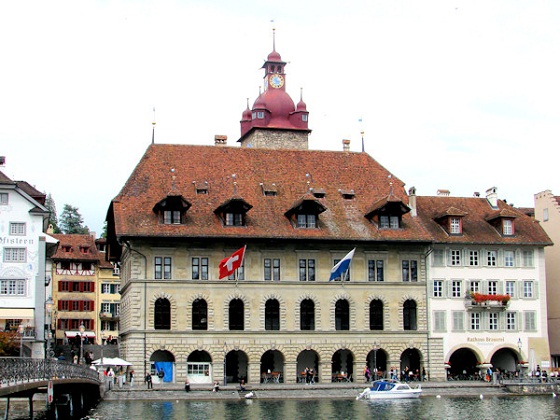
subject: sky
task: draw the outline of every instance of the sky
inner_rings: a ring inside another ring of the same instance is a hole
[[[548,189],[560,196],[560,180],[556,168],[560,123],[560,2],[532,0],[344,0],[257,0],[15,1],[0,0],[0,155],[7,158],[3,173],[15,180],[24,180],[54,198],[59,217],[65,203],[78,207],[89,229],[101,234],[107,210],[151,142],[154,119],[156,143],[214,145],[214,134],[228,135],[228,144],[237,146],[242,111],[255,101],[263,82],[262,64],[272,49],[272,34],[275,27],[277,51],[287,63],[286,89],[296,103],[302,94],[309,112],[310,150],[342,150],[342,139],[351,139],[350,150],[360,152],[363,131],[365,151],[420,195],[435,195],[438,189],[448,189],[452,196],[469,196],[497,186],[499,197],[517,206],[534,207],[534,194]]]

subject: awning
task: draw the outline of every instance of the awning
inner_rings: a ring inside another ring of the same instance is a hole
[[[34,319],[34,309],[30,308],[0,308],[0,319]]]
[[[75,337],[80,335],[80,332],[78,331],[65,331],[65,337],[68,338],[75,338]],[[91,338],[95,338],[95,333],[92,331],[83,331],[85,332],[81,335],[84,337]]]

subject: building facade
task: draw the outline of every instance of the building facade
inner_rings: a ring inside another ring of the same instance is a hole
[[[48,322],[46,316],[46,303],[49,296],[50,279],[47,275],[48,267],[47,257],[54,248],[57,241],[45,233],[48,221],[48,211],[45,207],[46,195],[24,181],[13,181],[0,171],[0,249],[2,256],[0,263],[0,329],[18,331],[20,335],[22,356],[41,358],[45,357],[45,345],[47,338],[45,334],[45,326]]]
[[[535,218],[540,221],[542,227],[547,233],[555,245],[545,249],[546,272],[547,283],[546,288],[549,338],[552,368],[558,371],[560,367],[560,307],[556,304],[560,295],[560,247],[556,244],[560,243],[560,197],[554,195],[550,190],[546,190],[539,193],[535,194]]]
[[[242,113],[240,147],[228,147],[225,136],[217,136],[215,146],[151,145],[108,211],[108,255],[121,263],[121,301],[120,348],[122,357],[148,372],[165,371],[164,381],[182,381],[187,375],[192,383],[210,383],[217,380],[254,382],[273,380],[295,384],[306,368],[314,370],[317,381],[329,382],[335,378],[362,380],[365,366],[385,372],[405,370],[418,374],[424,369],[435,378],[444,378],[441,339],[429,340],[426,313],[426,258],[431,240],[409,208],[404,184],[366,153],[308,151],[308,111],[302,99],[296,106],[286,91],[285,63],[274,50],[263,65],[266,90]],[[235,279],[218,279],[219,261],[246,245],[244,262]],[[353,248],[355,252],[349,275],[337,281],[329,281],[331,268]]]
[[[53,282],[53,297],[55,310],[52,325],[56,344],[72,344],[76,351],[84,344],[99,344],[118,336],[119,297],[112,264],[106,261],[105,254],[98,250],[94,236],[87,234],[53,234],[60,243],[52,258],[53,264],[52,276]]]

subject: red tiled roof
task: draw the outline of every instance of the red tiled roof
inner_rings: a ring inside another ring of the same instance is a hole
[[[551,240],[536,220],[517,209],[498,199],[498,210],[492,208],[486,198],[468,197],[469,198],[459,197],[432,196],[428,197],[417,196],[417,213],[424,226],[431,234],[435,242],[444,243],[516,244],[552,245]],[[455,207],[465,212],[462,222],[463,235],[449,235],[435,220],[451,207]],[[515,218],[515,234],[510,237],[501,235],[487,220],[495,219],[496,215],[507,218]]]
[[[393,194],[407,205],[408,200],[403,183],[366,153],[205,146],[156,144],[150,146],[117,197],[112,202],[108,215],[109,227],[114,223],[114,234],[118,237],[155,237],[159,236],[249,238],[323,239],[352,240],[408,240],[429,241],[430,237],[414,217],[409,214],[403,216],[403,229],[393,230],[388,229],[380,230],[364,217],[371,205],[390,194],[392,182]],[[319,229],[295,229],[284,214],[309,193],[310,188],[325,190],[325,198],[312,198],[327,209],[319,215]],[[166,225],[159,223],[157,215],[152,211],[154,205],[167,196],[170,191],[183,196],[193,206],[186,212],[186,225]],[[247,227],[225,227],[214,212],[221,204],[234,197],[239,197],[254,206],[246,213]],[[196,194],[196,183],[208,182],[208,194]],[[262,185],[275,185],[277,195],[264,196]],[[353,199],[345,199],[340,190],[356,192]]]
[[[51,236],[59,240],[57,251],[53,256],[53,260],[63,260],[86,261],[99,261],[105,258],[104,254],[98,251],[96,246],[94,237],[86,234],[52,234]],[[82,252],[81,247],[86,247],[89,249],[87,253]],[[65,247],[71,246],[70,252],[65,252]]]

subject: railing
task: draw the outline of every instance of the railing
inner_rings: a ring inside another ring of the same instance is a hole
[[[9,357],[0,357],[0,386],[8,386],[41,380],[64,379],[71,379],[75,378],[92,380],[100,382],[98,371],[92,370],[88,365],[78,365],[56,360]]]

